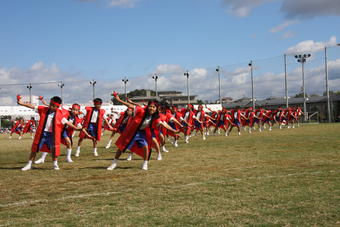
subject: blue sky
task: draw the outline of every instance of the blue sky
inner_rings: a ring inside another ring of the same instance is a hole
[[[338,0],[302,0],[298,1],[288,0],[54,0],[1,0],[0,5],[0,68],[6,70],[15,69],[24,71],[29,70],[37,61],[47,67],[56,67],[65,76],[75,75],[79,78],[89,79],[93,77],[104,80],[118,80],[122,77],[137,78],[155,72],[160,65],[179,65],[184,69],[209,68],[221,65],[227,67],[235,63],[245,64],[252,59],[262,59],[281,55],[290,48],[294,48],[298,44],[307,40],[326,44],[333,37],[340,38],[340,4]],[[25,82],[29,82],[30,78],[20,78]]]

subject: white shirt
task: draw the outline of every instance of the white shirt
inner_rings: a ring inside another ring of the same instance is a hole
[[[184,119],[186,122],[188,120],[190,112],[188,112],[190,111],[186,112]]]
[[[140,128],[140,130],[144,130],[148,125],[150,125],[152,118],[151,114],[150,116],[147,116],[144,120]]]
[[[95,109],[93,109],[92,114],[92,115],[90,123],[97,123],[99,110]],[[82,111],[84,115],[85,117],[87,113],[86,109],[83,111]],[[103,117],[105,119],[107,119],[107,115],[105,111]]]
[[[201,114],[201,112],[198,112],[196,116],[196,119],[199,120],[200,120]]]
[[[52,132],[53,126],[53,122],[52,122],[55,115],[55,112],[50,112],[47,117],[46,123],[45,125],[44,132]],[[69,122],[68,121],[64,116],[61,121],[61,122],[63,125],[67,123],[65,122]],[[39,113],[38,112],[38,106],[35,106],[35,112]]]

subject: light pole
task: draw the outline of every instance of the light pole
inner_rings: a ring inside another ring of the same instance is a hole
[[[324,50],[325,66],[325,73],[326,87],[327,103],[328,122],[331,123],[332,121],[331,109],[330,100],[329,88],[328,81],[329,83],[328,72],[328,68],[327,51],[327,46],[325,46]],[[336,45],[336,46],[340,46],[340,43],[339,43],[337,44]]]
[[[304,108],[304,119],[306,122],[307,118],[307,114],[306,99],[305,85],[304,70],[304,64],[306,63],[306,59],[312,56],[310,55],[312,54],[305,54],[301,55],[295,55],[295,57],[300,64],[301,62],[302,68],[302,86],[303,92]]]
[[[251,91],[252,95],[252,108],[255,109],[255,104],[254,93],[254,89],[253,74],[253,63],[251,60],[250,63],[247,65],[250,67],[251,83],[251,87],[252,93]]]
[[[289,101],[288,92],[287,75],[287,57],[285,53],[284,56],[284,64],[285,80],[285,94],[286,104],[286,108],[290,107],[289,106],[289,102],[288,104]]]
[[[58,87],[60,87],[60,96],[63,101],[63,88],[65,84],[64,84],[61,80],[59,84],[58,82]]]
[[[92,84],[93,90],[93,101],[95,98],[95,86],[97,82],[98,81],[95,81],[94,79],[90,81],[91,86]]]
[[[221,87],[220,72],[220,67],[219,65],[216,69],[217,74],[218,76],[219,90],[219,104],[221,104],[222,106],[221,91]]]
[[[160,75],[161,74],[153,74],[155,75],[151,77],[155,80],[155,87],[156,99],[158,96],[157,81]]]
[[[126,85],[129,80],[125,77],[122,79],[122,81],[124,84],[124,88],[125,98],[127,98],[127,91],[126,86],[128,85]]]
[[[184,74],[185,77],[186,75],[187,79],[187,92],[188,100],[188,104],[190,104],[190,98],[189,83],[189,79],[190,75],[188,71],[188,69]]]
[[[29,90],[29,99],[30,105],[32,102],[32,91],[31,93],[32,86],[30,83],[27,87]]]

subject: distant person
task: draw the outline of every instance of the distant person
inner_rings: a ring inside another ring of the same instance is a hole
[[[23,130],[23,134],[30,133],[32,139],[34,139],[33,133],[34,134],[36,130],[36,122],[34,118],[35,117],[31,117],[31,119],[27,121]]]
[[[110,130],[113,130],[113,128],[109,123],[107,119],[108,118],[106,112],[105,114],[105,110],[101,108],[102,104],[102,99],[96,97],[93,101],[93,107],[85,107],[85,111],[83,112],[84,116],[83,126],[91,137],[93,142],[93,152],[94,156],[98,156],[97,148],[97,144],[100,140],[101,138],[103,121],[106,121],[105,122]],[[89,138],[84,132],[79,133],[79,138],[77,150],[75,156],[79,158],[81,144],[84,139]]]
[[[23,130],[24,124],[24,120],[19,118],[15,120],[14,123],[13,128],[12,126],[11,132],[9,138],[10,140],[12,137],[13,133],[15,133],[19,135],[18,139],[19,141],[22,137]]]

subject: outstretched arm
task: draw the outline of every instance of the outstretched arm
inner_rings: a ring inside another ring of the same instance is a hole
[[[23,106],[24,106],[31,109],[35,109],[35,105],[28,103],[26,103],[22,102],[21,97],[20,95],[17,95],[17,104]]]
[[[136,106],[132,104],[124,101],[119,98],[121,97],[119,97],[117,92],[115,92],[112,94],[118,102],[128,107],[128,108],[132,108],[132,109]]]
[[[167,129],[175,133],[178,133],[178,130],[175,130],[165,122],[160,122],[159,125],[161,125]]]
[[[107,118],[104,118],[105,123],[106,123],[110,130],[113,130],[113,128],[109,122],[108,122]]]
[[[173,117],[172,119],[171,117],[171,120],[178,124],[180,127],[184,127],[183,126],[177,119]]]
[[[139,104],[134,102],[130,99],[126,97],[127,102],[133,105],[142,107],[143,106]]]

